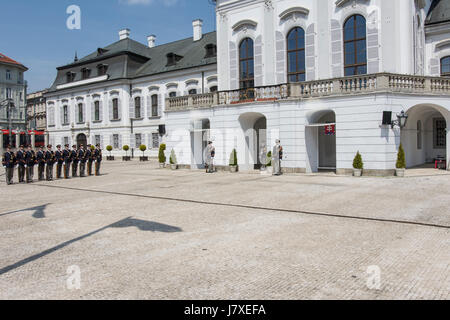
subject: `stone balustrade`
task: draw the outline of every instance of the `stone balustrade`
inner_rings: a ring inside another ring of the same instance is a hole
[[[273,101],[293,99],[304,99],[329,96],[339,96],[365,94],[384,92],[418,94],[433,95],[450,94],[450,78],[405,75],[382,73],[321,80],[295,83],[225,91],[180,97],[168,98],[166,101],[166,112],[185,110],[189,110],[203,108],[207,108],[218,105],[231,105],[269,101]]]

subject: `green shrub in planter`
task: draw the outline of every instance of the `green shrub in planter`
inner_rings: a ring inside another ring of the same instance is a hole
[[[231,152],[229,164],[231,166],[237,166],[238,161],[237,160],[237,154],[236,149],[233,149],[232,154]]]
[[[355,169],[362,170],[364,166],[363,163],[362,157],[359,151],[358,151],[353,161],[353,168]]]
[[[147,149],[148,148],[144,145],[141,145],[139,148],[142,153],[143,151],[143,156],[145,156],[145,152]]]
[[[175,165],[177,164],[177,160],[176,155],[174,149],[172,149],[170,157],[170,163],[171,165]]]
[[[267,162],[266,166],[269,167],[273,166],[272,165],[272,153],[270,150],[267,155]]]
[[[405,169],[406,167],[405,153],[403,148],[402,144],[400,144],[397,158],[396,167],[398,169]]]
[[[123,149],[126,153],[126,156],[128,156],[127,152],[128,152],[130,148],[129,147],[128,145],[124,145],[123,148]]]
[[[159,156],[158,154],[159,163],[166,163],[166,159],[167,161],[165,154],[166,146],[165,144],[161,144],[159,150]]]
[[[109,144],[106,148],[106,149],[110,154],[111,157],[111,153],[113,149],[114,148],[110,145]],[[95,150],[95,147],[93,146],[90,147],[92,148],[90,149]]]

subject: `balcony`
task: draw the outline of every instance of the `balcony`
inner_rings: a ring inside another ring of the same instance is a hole
[[[450,95],[450,78],[417,76],[382,73],[378,74],[365,75],[287,84],[251,88],[226,91],[197,95],[169,98],[166,101],[166,112],[190,110],[209,108],[218,105],[238,105],[246,103],[252,103],[272,101],[306,99],[333,96],[340,96],[355,95],[377,93],[399,93],[429,95],[439,95],[446,94]]]

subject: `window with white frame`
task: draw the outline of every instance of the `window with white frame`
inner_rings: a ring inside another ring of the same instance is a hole
[[[98,100],[94,102],[94,120],[96,121],[100,121],[100,100],[99,102]]]
[[[63,124],[68,124],[69,120],[68,119],[68,107],[69,106],[65,105],[63,107]]]
[[[83,105],[84,104],[80,103],[78,105],[78,123],[83,123],[84,121]]]
[[[158,96],[159,95],[155,94],[151,96],[152,112],[152,117],[158,117]]]
[[[135,144],[136,148],[139,148],[142,144],[142,135],[140,134],[135,134]]]
[[[434,124],[433,133],[434,131],[434,148],[437,149],[442,149],[446,148],[446,120],[442,118],[437,118],[433,120]]]
[[[141,117],[141,97],[135,97],[135,117],[136,119],[140,119]]]
[[[95,145],[97,145],[101,144],[101,136],[99,135],[95,135]]]
[[[118,134],[114,134],[113,137],[113,148],[115,149],[119,149],[119,136]]]

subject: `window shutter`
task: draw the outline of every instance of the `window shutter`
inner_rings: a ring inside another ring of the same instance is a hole
[[[60,122],[62,126],[64,123],[64,106],[63,106],[59,109],[60,113]]]
[[[343,48],[342,35],[343,31],[339,22],[333,19],[331,22],[331,30],[332,64],[332,77],[342,77],[343,73],[343,67],[342,63],[343,59],[342,54]]]
[[[230,88],[231,90],[235,90],[239,88],[238,77],[238,71],[237,50],[236,45],[235,43],[230,41],[229,43],[230,61],[229,70],[230,68]]]
[[[118,118],[119,120],[122,119],[122,109],[121,100],[122,99],[118,98],[118,113],[119,117]]]
[[[276,34],[276,80],[278,84],[285,83],[287,82],[286,71],[287,68],[286,63],[286,42],[285,38],[281,32],[277,31]]]
[[[437,59],[433,59],[435,58],[431,59],[430,60],[430,70],[431,76],[440,76],[440,61]]]
[[[133,96],[130,96],[130,100],[131,100],[129,104],[129,115],[130,119],[134,119],[135,117],[135,100]]]
[[[370,16],[367,22],[367,70],[369,74],[375,73],[379,73],[379,43],[378,18],[378,14],[376,9]]]
[[[305,46],[306,68],[306,79],[307,81],[311,81],[315,80],[315,26],[316,25],[312,24],[307,28],[306,33]]]
[[[112,99],[109,99],[108,103],[109,105],[108,110],[109,108],[109,119],[112,120],[113,120],[113,104]]]
[[[99,102],[99,121],[103,121],[103,102],[101,99]]]
[[[258,36],[255,41],[254,46],[254,60],[255,64],[254,68],[255,82],[255,86],[262,86],[263,84],[263,68],[262,47],[262,36]]]
[[[162,94],[158,94],[158,116],[161,117],[162,117],[163,113],[163,96]]]
[[[146,107],[147,117],[150,118],[151,118],[152,114],[151,113],[151,95],[147,95],[146,100]]]

